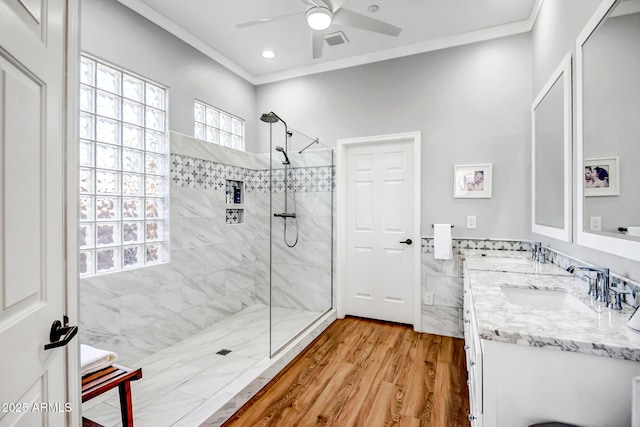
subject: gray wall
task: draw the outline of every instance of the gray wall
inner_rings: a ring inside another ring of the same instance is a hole
[[[574,60],[576,51],[575,46],[576,39],[601,2],[600,0],[558,0],[543,2],[540,12],[532,33],[533,68],[533,89],[531,100],[537,94],[561,60],[567,53],[571,53]],[[635,280],[640,279],[640,263],[580,246],[574,243],[565,243],[543,236],[533,234],[533,238],[566,254],[593,264],[609,267],[614,271]],[[574,113],[573,140],[574,166],[576,163],[576,124]],[[576,224],[576,211],[574,207],[573,220]],[[576,206],[575,190],[572,205]],[[572,74],[575,82],[575,66]],[[574,89],[574,106],[576,94]],[[574,226],[574,241],[576,233]]]
[[[259,112],[273,110],[295,127],[308,135],[317,136],[326,144],[336,146],[336,139],[413,131],[422,131],[422,235],[432,236],[431,223],[450,222],[455,224],[454,236],[528,238],[530,234],[530,129],[531,57],[530,34],[524,34],[433,52],[259,86],[257,90],[257,104]],[[453,164],[493,163],[493,197],[489,199],[453,199]],[[477,215],[477,230],[466,230],[466,215]],[[258,151],[267,151],[268,141],[261,135]]]
[[[169,87],[169,122],[171,130],[188,135],[194,135],[194,121],[193,112],[194,98],[246,120],[246,130],[247,151],[253,152],[256,133],[255,87],[222,66],[152,23],[114,0],[83,0],[81,20],[81,49],[86,52],[133,72],[156,81]]]
[[[551,1],[544,1],[532,32],[533,70],[533,86],[532,99],[537,95],[565,55],[571,52],[575,53],[575,45],[576,39],[602,0],[553,0]]]

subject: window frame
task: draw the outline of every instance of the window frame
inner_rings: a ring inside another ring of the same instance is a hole
[[[199,100],[195,99],[193,111],[194,113],[194,138],[229,148],[241,151],[246,151],[246,138],[245,140],[246,129],[245,120],[240,117],[218,108]],[[229,123],[228,130],[223,128],[222,123],[221,116],[225,116],[229,118]],[[239,122],[241,133],[234,132],[234,120]],[[223,133],[228,135],[228,144],[225,144],[222,138]],[[198,109],[199,105],[203,111],[201,120],[198,116]],[[234,142],[234,137],[238,137],[240,142],[238,148]],[[211,120],[210,118],[209,111],[213,112]],[[216,125],[215,116],[218,117]]]

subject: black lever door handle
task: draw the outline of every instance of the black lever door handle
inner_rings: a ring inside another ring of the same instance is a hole
[[[406,239],[405,241],[401,241],[399,242],[405,244],[410,245],[412,244],[412,240],[410,239]]]
[[[78,331],[78,326],[68,326],[68,317],[64,315],[64,326],[59,320],[55,320],[51,326],[50,335],[50,340],[51,342],[45,345],[43,349],[47,350],[59,347],[66,346],[74,337]]]

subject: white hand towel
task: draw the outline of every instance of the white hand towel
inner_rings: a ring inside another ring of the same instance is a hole
[[[81,350],[81,377],[89,373],[95,372],[110,366],[114,363],[117,358],[117,354],[113,352],[92,347],[88,345],[81,344],[80,348]]]
[[[640,226],[635,226],[631,227],[627,227],[627,232],[629,236],[640,236]]]
[[[452,245],[451,224],[434,224],[434,259],[441,259],[445,260],[452,259]]]

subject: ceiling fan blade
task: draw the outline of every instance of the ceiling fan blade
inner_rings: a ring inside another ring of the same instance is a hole
[[[324,42],[325,30],[312,30],[312,41],[313,59],[317,59],[322,57],[323,52]]]
[[[393,36],[398,36],[403,29],[392,25],[366,16],[361,14],[344,9],[339,9],[334,15],[333,22],[334,24],[352,27],[388,35]]]
[[[239,29],[271,22],[283,20],[293,17],[304,15],[306,13],[294,13],[296,14],[291,14],[278,16],[274,17],[258,19],[241,23],[235,24],[235,27]]]
[[[330,5],[333,12],[335,13],[344,6],[344,4],[348,1],[346,0],[331,0],[331,5]]]
[[[314,0],[301,0],[304,4],[311,7],[316,7],[320,5]]]

